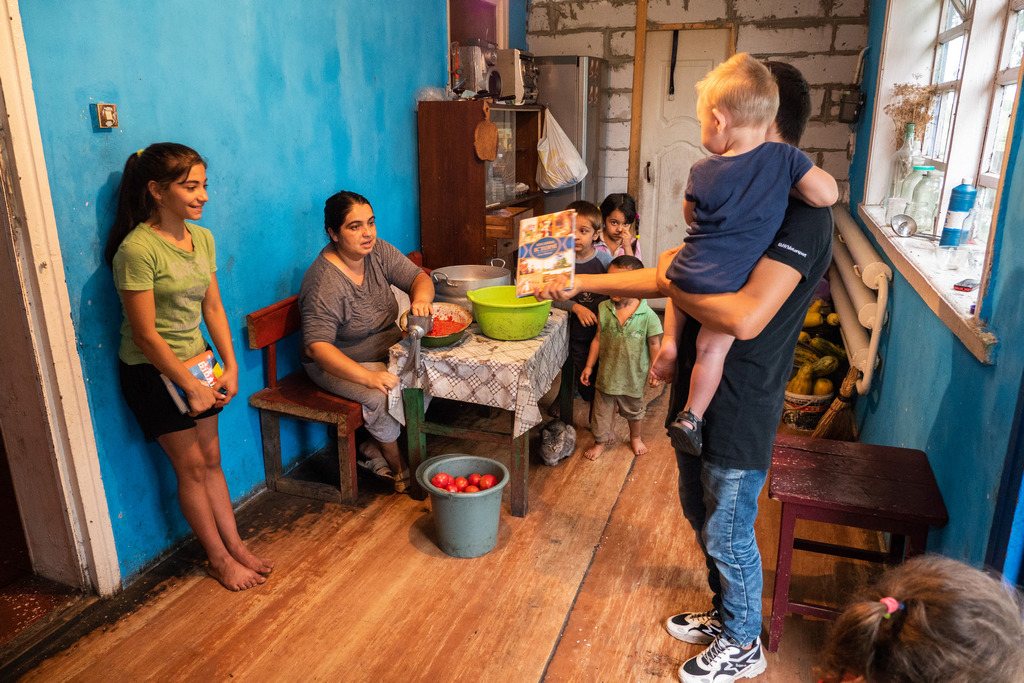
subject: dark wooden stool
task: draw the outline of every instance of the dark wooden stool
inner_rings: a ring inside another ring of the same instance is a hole
[[[783,503],[774,592],[770,622],[768,651],[777,651],[787,612],[834,620],[839,613],[836,609],[788,599],[793,550],[802,550],[850,558],[895,564],[903,561],[905,555],[924,553],[929,526],[944,526],[948,520],[947,512],[925,452],[918,450],[779,434],[775,441],[768,496]],[[794,532],[797,518],[891,533],[888,553],[795,538]]]

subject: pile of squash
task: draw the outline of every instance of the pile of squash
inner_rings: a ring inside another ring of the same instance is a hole
[[[796,372],[786,385],[786,390],[791,393],[805,395],[828,395],[834,393],[834,383],[829,377],[839,369],[840,363],[846,361],[846,353],[844,348],[819,335],[813,335],[806,329],[820,327],[826,324],[838,326],[838,314],[824,312],[825,301],[818,299],[811,304],[805,317],[804,331],[801,331],[794,355],[794,365]]]

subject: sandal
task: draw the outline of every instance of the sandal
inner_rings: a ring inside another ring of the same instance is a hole
[[[702,431],[704,420],[695,416],[691,411],[687,409],[679,413],[667,429],[673,447],[680,452],[695,456],[700,456],[702,448]]]
[[[390,481],[395,479],[394,475],[388,463],[381,453],[379,448],[372,442],[366,441],[358,444],[357,451],[363,458],[357,458],[356,463],[358,467],[367,471],[371,474],[379,479]]]

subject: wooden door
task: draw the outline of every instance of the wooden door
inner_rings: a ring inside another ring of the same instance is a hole
[[[696,92],[694,86],[707,72],[732,54],[732,31],[728,29],[680,29],[674,73],[674,95],[669,94],[673,31],[648,31],[646,40],[641,127],[638,205],[641,218],[640,242],[646,265],[654,266],[659,252],[681,245],[687,231],[682,212],[683,197],[690,167],[694,162],[707,155],[700,142],[700,127],[696,114]],[[665,299],[649,301],[654,308],[663,308]]]

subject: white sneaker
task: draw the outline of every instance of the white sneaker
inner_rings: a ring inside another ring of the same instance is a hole
[[[721,634],[722,624],[717,608],[704,612],[686,612],[672,616],[665,622],[668,633],[677,639],[688,643],[701,644],[710,644]]]
[[[768,666],[758,637],[751,647],[745,650],[722,634],[702,653],[686,661],[679,670],[679,680],[683,683],[730,683],[745,678],[752,678],[764,672]]]

